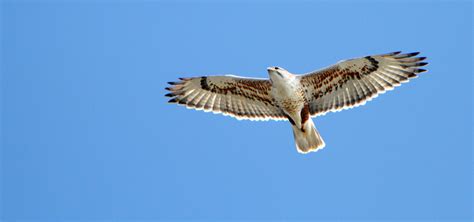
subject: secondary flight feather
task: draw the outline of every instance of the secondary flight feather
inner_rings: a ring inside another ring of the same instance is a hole
[[[280,67],[267,67],[269,79],[259,79],[235,76],[207,76],[183,78],[176,82],[168,82],[172,86],[165,88],[171,92],[165,95],[172,98],[168,102],[180,104],[192,109],[229,115],[238,119],[261,120],[287,120],[291,123],[295,140],[297,151],[301,153],[306,153],[322,149],[325,145],[311,118],[327,113],[354,107],[364,104],[380,94],[408,81],[426,70],[418,68],[429,64],[423,61],[427,57],[417,57],[418,52],[410,53],[393,52],[385,54],[368,56],[342,61],[323,69],[300,75],[294,74]]]

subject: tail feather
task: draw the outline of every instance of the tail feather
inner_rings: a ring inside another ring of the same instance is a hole
[[[297,151],[300,153],[306,154],[306,153],[318,151],[320,149],[324,148],[325,144],[319,133],[316,129],[312,120],[309,118],[305,123],[302,128],[303,128],[303,130],[299,128],[294,125],[292,125],[294,137],[296,145]]]

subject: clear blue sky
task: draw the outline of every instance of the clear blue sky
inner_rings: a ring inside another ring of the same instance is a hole
[[[472,2],[407,1],[393,3],[329,1],[281,1],[273,2],[233,1],[227,4],[216,1],[189,2],[185,1],[101,1],[6,1],[1,2],[2,37],[1,96],[1,164],[2,216],[4,220],[161,220],[184,219],[213,220],[231,219],[346,220],[472,220],[473,131]],[[304,156],[296,152],[290,125],[286,122],[261,122],[239,121],[228,117],[190,110],[166,103],[165,84],[180,77],[227,73],[257,77],[267,77],[266,66],[275,65],[300,73],[327,66],[343,59],[398,50],[419,52],[428,57],[429,71],[413,81],[383,95],[361,107],[313,119],[328,146],[321,151]]]

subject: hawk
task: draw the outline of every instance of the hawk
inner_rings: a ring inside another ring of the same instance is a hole
[[[375,55],[341,61],[331,66],[315,71],[300,75],[294,74],[280,67],[267,67],[269,79],[262,79],[242,77],[230,75],[183,78],[176,82],[168,82],[172,86],[165,88],[171,92],[164,96],[172,97],[169,102],[183,105],[188,108],[227,115],[240,119],[257,120],[288,120],[291,124],[297,151],[301,153],[316,151],[324,147],[325,143],[315,127],[311,117],[321,116],[330,111],[334,112],[362,105],[379,95],[415,77],[426,69],[418,68],[428,64],[422,61],[427,57],[416,57],[420,52],[403,54],[399,51],[385,54]]]

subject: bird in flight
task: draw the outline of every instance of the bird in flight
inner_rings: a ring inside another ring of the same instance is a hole
[[[301,153],[307,153],[321,149],[326,145],[315,127],[311,117],[319,116],[331,111],[333,112],[362,105],[369,101],[378,95],[394,88],[425,71],[419,67],[427,65],[424,61],[427,57],[416,57],[420,52],[409,53],[393,52],[388,54],[375,55],[341,61],[331,66],[315,71],[300,75],[294,74],[280,67],[267,67],[269,79],[262,79],[242,77],[230,75],[183,78],[176,82],[168,82],[172,86],[165,88],[171,92],[165,95],[172,98],[168,102],[184,105],[188,108],[227,115],[240,119],[259,120],[288,120],[291,124],[296,145],[297,151]]]

